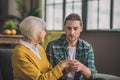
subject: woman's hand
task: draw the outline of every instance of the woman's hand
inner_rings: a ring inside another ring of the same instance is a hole
[[[70,60],[71,63],[69,67],[67,68],[65,68],[65,74],[67,74],[71,72],[78,72],[82,70],[83,68],[83,64],[76,60]]]
[[[59,66],[62,70],[62,71],[67,68],[68,68],[73,64],[75,64],[70,60],[64,60],[59,62]]]

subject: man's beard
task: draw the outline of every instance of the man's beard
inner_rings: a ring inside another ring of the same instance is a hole
[[[66,36],[68,41],[71,42],[73,42],[77,40],[77,38],[73,35],[70,35]],[[73,38],[75,39],[72,39]]]

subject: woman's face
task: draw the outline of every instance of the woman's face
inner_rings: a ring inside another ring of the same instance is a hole
[[[45,28],[44,28],[39,32],[38,37],[38,43],[42,43],[43,42],[45,38],[46,32]]]

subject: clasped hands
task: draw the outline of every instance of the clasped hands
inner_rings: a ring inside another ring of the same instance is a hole
[[[83,64],[76,60],[62,60],[64,61],[60,61],[59,65],[60,63],[60,68],[65,71],[66,75],[67,74],[71,72],[77,72],[82,71],[83,67]]]

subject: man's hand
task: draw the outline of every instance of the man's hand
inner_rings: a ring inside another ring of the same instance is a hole
[[[65,69],[65,74],[67,74],[71,72],[77,72],[81,71],[82,67],[83,64],[76,60],[70,60],[71,63],[69,67]]]
[[[82,70],[84,65],[78,61],[77,60],[73,60],[74,64],[72,65],[70,66],[72,67],[70,67],[72,71],[77,72],[83,71]]]
[[[71,60],[75,63],[74,64],[70,66],[71,70],[75,72],[80,72],[87,78],[89,78],[91,75],[91,70],[83,64],[80,62],[76,60]]]
[[[71,70],[71,67],[69,67],[65,69],[65,74],[67,74],[74,71]]]

